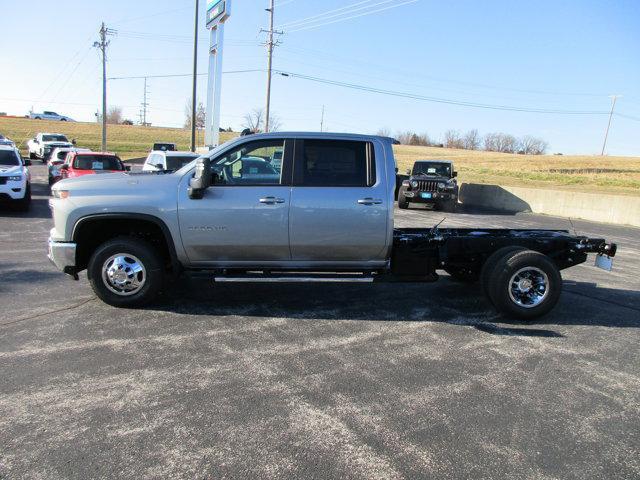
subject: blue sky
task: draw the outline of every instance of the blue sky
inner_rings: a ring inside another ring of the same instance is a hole
[[[623,94],[616,111],[634,118],[614,117],[607,150],[610,155],[640,155],[640,4],[635,0],[527,1],[419,0],[373,14],[319,26],[313,23],[297,24],[309,28],[296,30],[291,22],[358,3],[350,16],[407,2],[403,0],[338,1],[278,0],[275,23],[285,31],[273,56],[276,69],[335,81],[453,101],[547,110],[605,112],[610,108],[609,94]],[[84,121],[92,120],[101,100],[100,60],[97,51],[91,47],[102,19],[119,33],[110,39],[108,76],[128,76],[190,73],[192,65],[193,0],[45,1],[1,0],[3,23],[0,45],[3,66],[0,78],[0,111],[23,115],[30,109],[52,109]],[[599,154],[608,116],[531,113],[466,107],[372,93],[290,77],[275,76],[273,84],[272,109],[287,130],[319,130],[323,104],[325,109],[325,130],[373,133],[381,128],[424,132],[439,140],[447,129],[477,129],[482,133],[502,131],[518,135],[532,134],[548,140],[551,152]],[[267,0],[235,0],[225,33],[224,70],[265,69],[266,63],[265,37],[259,30],[267,27]],[[265,72],[226,74],[222,85],[221,125],[240,128],[244,114],[265,104]],[[181,126],[191,89],[191,78],[149,79],[149,118],[155,126]],[[143,80],[113,80],[109,82],[109,104],[122,106],[126,117],[137,120],[143,92]],[[206,72],[207,37],[201,0],[199,72]],[[199,99],[206,100],[206,77],[199,77]]]

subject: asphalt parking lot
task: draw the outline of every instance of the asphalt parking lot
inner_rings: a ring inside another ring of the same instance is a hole
[[[84,275],[78,283],[57,272],[47,261],[45,242],[50,225],[45,169],[34,165],[34,204],[29,214],[0,210],[0,478],[576,478],[640,478],[640,229],[573,221],[576,231],[620,243],[613,273],[597,270],[591,262],[563,272],[565,291],[558,307],[548,317],[530,324],[508,322],[494,314],[477,287],[457,284],[445,277],[435,284],[261,283],[187,283],[171,292],[166,300],[146,310],[117,310],[95,300]],[[431,226],[447,215],[444,226],[572,228],[567,220],[527,214],[501,215],[473,212],[446,214],[422,209],[396,211],[398,226]]]

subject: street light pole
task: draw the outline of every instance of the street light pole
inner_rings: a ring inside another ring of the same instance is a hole
[[[193,62],[192,98],[191,119],[191,151],[195,153],[196,143],[196,111],[197,73],[197,58],[198,28],[199,0],[195,0],[195,9],[194,32]]]

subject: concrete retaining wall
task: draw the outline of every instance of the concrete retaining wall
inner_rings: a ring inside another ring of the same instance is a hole
[[[485,207],[512,212],[531,212],[564,217],[576,218],[607,223],[632,225],[640,227],[640,197],[605,194],[596,194],[557,190],[462,183],[460,190],[460,201],[467,205]]]

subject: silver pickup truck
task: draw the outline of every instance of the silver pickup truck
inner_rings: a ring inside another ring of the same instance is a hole
[[[437,270],[444,270],[457,280],[480,283],[491,303],[504,314],[529,320],[549,312],[557,302],[562,288],[560,270],[586,261],[588,252],[597,254],[601,264],[609,264],[617,248],[604,240],[574,236],[563,230],[541,230],[394,228],[394,197],[396,166],[390,138],[347,134],[307,133],[272,133],[241,137],[224,144],[174,172],[89,175],[56,183],[50,203],[54,222],[48,244],[49,257],[59,269],[76,278],[84,268],[97,296],[110,305],[121,307],[141,306],[150,302],[183,273],[197,272],[216,277],[307,277],[319,275],[387,281],[428,282],[438,280]]]

